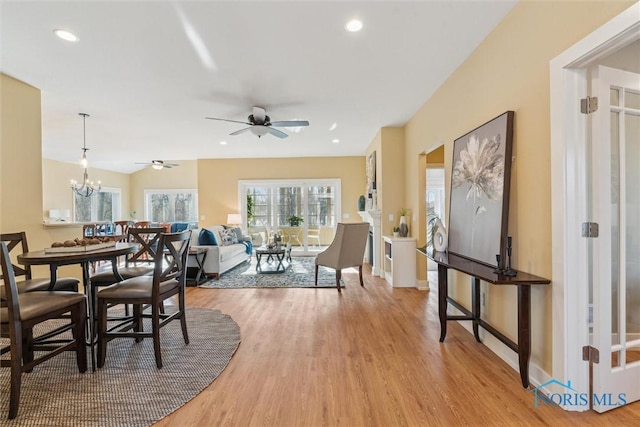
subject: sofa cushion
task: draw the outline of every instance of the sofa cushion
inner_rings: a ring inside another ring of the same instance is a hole
[[[214,233],[210,230],[204,228],[199,232],[198,244],[201,245],[217,246],[218,244]]]
[[[219,252],[219,256],[220,262],[225,262],[235,257],[239,254],[246,254],[245,250],[245,246],[242,244],[231,244],[233,245],[220,246]]]
[[[221,246],[226,246],[239,243],[238,242],[237,235],[233,229],[224,229],[220,231],[221,242]]]
[[[240,227],[236,227],[231,229],[236,233],[237,242],[241,242],[244,241],[244,236],[241,228]]]

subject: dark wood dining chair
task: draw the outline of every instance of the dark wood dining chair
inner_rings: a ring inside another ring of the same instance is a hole
[[[134,224],[133,221],[127,220],[122,220],[120,221],[114,221],[114,234],[119,235],[117,236],[122,236],[120,240],[119,241],[127,242],[128,230]]]
[[[11,353],[10,359],[1,359],[0,366],[11,368],[10,394],[8,418],[12,419],[17,416],[20,398],[22,373],[31,371],[34,367],[64,351],[75,350],[78,369],[83,374],[87,369],[85,338],[86,308],[86,297],[81,293],[60,291],[44,291],[19,293],[16,282],[13,268],[6,243],[2,242],[0,246],[0,262],[6,297],[0,307],[0,336],[9,338],[9,345],[0,349],[0,354]],[[38,337],[33,337],[33,326],[51,319],[56,319],[71,311],[70,324],[47,334],[46,338],[50,339],[61,333],[71,329],[73,333],[73,340],[38,343]],[[38,358],[34,357],[37,350]]]
[[[185,344],[189,344],[185,313],[185,298],[186,266],[191,233],[191,229],[177,233],[164,233],[160,235],[157,253],[166,257],[156,256],[153,275],[131,278],[100,290],[97,295],[98,301],[98,368],[103,367],[105,363],[107,343],[114,338],[125,337],[135,338],[137,342],[144,338],[152,338],[157,369],[162,369],[162,362],[160,344],[160,328],[174,320],[180,319]],[[133,318],[130,323],[114,329],[107,330],[107,307],[119,304],[132,304],[134,308]],[[161,302],[175,295],[179,296],[177,310],[170,314],[160,313]],[[150,317],[152,329],[149,333],[143,330],[143,320]],[[151,314],[143,314],[143,308],[146,304],[151,310]]]
[[[17,282],[18,293],[37,291],[48,291],[51,283],[50,278],[42,278],[34,279],[32,276],[32,271],[30,266],[23,267],[17,264],[12,264],[14,275],[17,278],[24,276],[24,279]],[[29,252],[26,234],[23,230],[22,232],[8,233],[0,234],[0,241],[6,243],[9,253],[15,256]],[[60,291],[67,291],[78,292],[79,280],[72,277],[63,277],[56,280],[53,290]],[[0,299],[5,299],[4,288],[0,288]]]
[[[137,252],[125,256],[125,264],[123,268],[119,268],[118,272],[123,279],[129,279],[135,277],[152,274],[154,270],[155,261],[156,257],[162,258],[162,252],[157,256],[157,249],[159,244],[160,234],[164,232],[164,228],[157,227],[151,228],[140,228],[130,227],[128,230],[128,236],[127,241],[131,243],[137,243],[139,246]],[[121,279],[115,276],[112,269],[108,269],[92,275],[90,280],[92,288],[92,293],[95,297],[98,288],[111,285],[120,281]],[[95,308],[95,299],[93,302]]]

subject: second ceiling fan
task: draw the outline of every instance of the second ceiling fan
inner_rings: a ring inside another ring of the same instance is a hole
[[[249,131],[259,137],[266,135],[268,133],[279,138],[286,138],[288,135],[282,131],[273,127],[300,127],[309,126],[309,122],[305,120],[276,121],[271,122],[270,117],[266,115],[266,112],[264,108],[253,106],[253,114],[248,116],[248,122],[226,119],[210,117],[206,117],[206,119],[238,123],[248,125],[250,126],[231,133],[229,135],[238,135]]]

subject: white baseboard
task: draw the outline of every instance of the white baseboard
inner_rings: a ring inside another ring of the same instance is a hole
[[[429,291],[430,289],[430,284],[428,280],[417,280],[416,283],[416,287],[418,290],[425,291]]]

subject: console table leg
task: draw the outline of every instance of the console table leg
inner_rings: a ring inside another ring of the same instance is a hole
[[[439,341],[443,343],[446,336],[447,330],[447,301],[448,291],[447,272],[448,268],[438,263],[438,307],[439,317],[441,329],[441,333]]]
[[[522,384],[524,388],[529,388],[529,374],[530,344],[531,335],[530,328],[530,322],[531,318],[530,311],[530,286],[518,285],[518,345],[519,367]]]
[[[477,342],[481,342],[479,335],[479,322],[481,310],[481,301],[480,294],[481,296],[480,285],[480,280],[476,277],[471,278],[473,282],[472,299],[472,308],[473,322],[472,320],[474,336]]]

